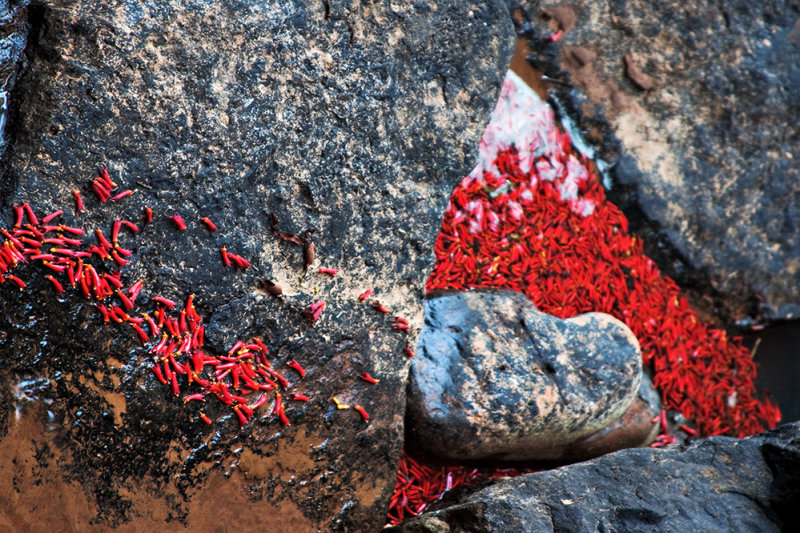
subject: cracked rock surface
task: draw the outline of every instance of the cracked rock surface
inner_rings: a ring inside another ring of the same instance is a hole
[[[383,526],[402,445],[407,337],[392,329],[387,317],[356,298],[368,287],[385,307],[411,321],[411,335],[420,326],[423,283],[432,265],[432,245],[453,186],[473,168],[479,140],[495,102],[513,47],[514,32],[505,2],[330,1],[320,2],[45,0],[27,6],[30,31],[24,69],[14,88],[0,190],[5,215],[27,200],[40,215],[63,208],[62,223],[108,233],[116,218],[141,222],[145,206],[153,209],[155,220],[135,236],[124,230],[120,242],[133,253],[120,274],[127,283],[143,279],[142,306],[155,294],[183,302],[190,293],[207,327],[204,350],[225,354],[236,339],[264,338],[275,366],[297,359],[307,370],[304,380],[292,375],[292,390],[312,398],[286,406],[291,425],[282,427],[266,406],[242,429],[231,409],[209,399],[202,407],[214,424],[199,422],[197,402],[185,404],[152,376],[152,359],[131,328],[105,324],[95,307],[70,286],[57,298],[40,265],[19,267],[15,274],[29,281],[25,290],[0,285],[0,451],[8,459],[0,472],[6,505],[0,511],[0,522],[39,531],[75,522],[83,530],[163,530],[165,522],[198,531],[243,530],[279,525],[301,531],[371,531]],[[103,165],[129,197],[100,205],[86,185]],[[270,225],[274,213],[281,231],[299,235],[312,228],[317,258],[304,278],[303,248],[276,238]],[[220,247],[248,259],[253,266],[245,271],[222,267]],[[258,289],[261,279],[272,279],[283,287],[283,301]],[[313,326],[301,311],[320,299],[328,304]],[[333,397],[368,410],[369,425],[354,410],[336,410]],[[83,191],[86,209],[78,218],[73,215],[72,189]],[[179,232],[167,216],[180,213],[189,228]],[[373,387],[357,377],[366,370],[381,380]],[[212,234],[198,220],[208,215],[220,228]],[[335,279],[315,272],[319,266],[340,270]]]

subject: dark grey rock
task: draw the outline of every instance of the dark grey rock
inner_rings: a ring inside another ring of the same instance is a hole
[[[622,415],[637,395],[641,377],[641,356],[638,343],[630,330],[620,321],[602,313],[589,313],[565,320],[539,312],[527,297],[514,291],[452,291],[425,300],[425,321],[414,357],[408,397],[407,437],[409,446],[417,445],[421,452],[452,460],[496,459],[501,460],[555,460],[565,454],[567,446],[598,431]]]
[[[764,2],[708,0],[687,4],[673,0],[662,2],[639,0],[597,2],[582,0],[565,5],[559,0],[532,3],[531,20],[540,35],[552,33],[557,26],[570,26],[557,44],[558,54],[550,65],[553,77],[568,80],[576,90],[555,89],[565,106],[581,115],[580,126],[612,165],[617,182],[609,196],[628,213],[633,229],[641,233],[661,268],[683,285],[693,287],[708,298],[707,310],[721,313],[725,319],[784,319],[800,317],[800,192],[800,138],[797,134],[797,118],[800,112],[800,4],[794,0]],[[540,21],[542,12],[547,12],[550,23]],[[561,12],[555,13],[547,7],[561,5]],[[540,56],[542,69],[548,58]]]
[[[503,480],[443,510],[428,513],[395,529],[403,533],[444,531],[455,532],[561,531],[580,532],[608,531],[643,532],[655,531],[666,532],[704,531],[713,532],[763,532],[794,531],[800,520],[800,423],[793,423],[764,434],[740,440],[726,437],[708,438],[685,448],[623,450],[588,462]]]
[[[7,120],[7,113],[9,106],[9,96],[13,89],[19,70],[20,63],[27,40],[29,27],[28,23],[28,0],[0,0],[0,27],[2,31],[0,35],[0,157],[5,149],[5,143],[4,132]]]
[[[125,281],[145,280],[140,302],[156,294],[183,301],[190,292],[207,325],[206,349],[226,352],[234,340],[263,336],[277,365],[296,358],[309,373],[296,390],[313,398],[306,405],[296,401],[287,411],[293,425],[284,428],[269,416],[240,430],[231,410],[209,401],[203,408],[218,423],[197,424],[197,409],[183,403],[152,378],[148,356],[130,329],[104,326],[95,309],[70,287],[58,301],[38,269],[24,266],[16,273],[30,282],[25,291],[0,285],[0,389],[12,391],[22,376],[50,384],[43,389],[57,429],[50,464],[52,479],[68,479],[85,503],[45,514],[32,502],[13,511],[36,520],[82,523],[79,507],[103,527],[129,523],[131,529],[164,529],[163,519],[213,530],[229,512],[231,528],[257,516],[260,527],[291,524],[297,531],[374,530],[383,525],[401,448],[407,363],[404,333],[392,330],[389,318],[356,298],[369,287],[381,302],[419,327],[424,280],[431,267],[433,244],[451,188],[473,167],[479,141],[510,59],[514,37],[506,2],[330,1],[316,2],[59,0],[37,2],[25,72],[17,81],[0,188],[5,207],[28,200],[40,214],[64,208],[63,223],[109,232],[114,218],[140,221],[145,205],[152,208],[157,218],[137,236],[122,235],[134,262],[121,271]],[[104,163],[121,189],[135,189],[135,195],[100,207],[85,185]],[[281,231],[297,234],[315,228],[316,262],[305,279],[302,248],[274,238],[269,214],[276,214]],[[220,246],[249,259],[253,266],[245,272],[221,268]],[[354,411],[338,411],[330,401],[334,397],[366,408],[372,417],[366,425]],[[300,311],[316,300],[325,300],[328,308],[313,327]],[[72,216],[72,189],[82,189],[88,210],[77,219]],[[259,291],[264,277],[281,283],[283,300]],[[17,450],[51,441],[45,430],[24,437]],[[0,435],[6,435],[13,401],[0,401]],[[180,212],[190,228],[178,233],[166,216]],[[220,230],[212,235],[197,223],[201,216],[211,216]],[[317,265],[341,270],[333,279],[314,274]],[[382,379],[373,387],[357,378],[365,370]]]

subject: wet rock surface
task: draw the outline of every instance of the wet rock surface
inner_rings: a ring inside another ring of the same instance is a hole
[[[181,301],[191,292],[207,326],[205,349],[224,354],[235,340],[263,336],[276,366],[295,358],[307,369],[305,380],[293,376],[292,390],[312,399],[286,408],[292,426],[284,427],[267,411],[242,429],[230,409],[209,401],[202,408],[215,424],[199,423],[196,409],[171,394],[150,372],[150,357],[130,328],[105,324],[93,305],[72,288],[57,298],[39,266],[22,266],[14,273],[30,282],[23,292],[7,283],[0,286],[1,447],[12,460],[1,472],[8,499],[0,521],[35,530],[69,522],[95,530],[161,528],[166,521],[200,530],[226,526],[241,532],[276,524],[308,530],[372,530],[383,525],[402,443],[407,335],[392,329],[389,318],[356,297],[368,287],[385,307],[410,319],[412,335],[422,321],[420,301],[443,209],[454,184],[469,172],[513,47],[513,30],[505,3],[325,2],[307,6],[264,2],[107,2],[75,0],[37,3],[25,72],[17,82],[0,189],[5,208],[28,200],[40,214],[64,208],[63,223],[109,232],[113,219],[141,220],[145,205],[153,209],[155,220],[134,237],[124,231],[120,241],[133,252],[122,278],[146,281],[139,302],[158,294]],[[121,189],[133,189],[133,196],[101,206],[85,186],[104,163]],[[280,231],[299,235],[312,228],[317,257],[305,279],[302,247],[275,238],[269,214],[275,214]],[[222,245],[253,263],[246,271],[222,268],[219,249]],[[333,398],[364,406],[372,417],[368,425],[353,411],[336,410]],[[301,311],[318,299],[328,302],[325,311],[313,326]],[[77,218],[72,215],[72,189],[83,190],[87,210]],[[276,280],[283,289],[283,300],[259,290],[259,279]],[[179,212],[190,226],[181,232],[166,217]],[[209,215],[220,229],[211,235],[197,220]],[[378,386],[357,379],[362,370],[381,378]],[[315,274],[318,265],[340,270],[335,278]]]
[[[12,91],[19,71],[20,63],[27,40],[29,27],[28,22],[28,0],[1,0],[0,5],[0,27],[3,31],[0,35],[0,157],[5,149],[4,132],[7,120],[7,114],[9,106],[9,95]]]
[[[602,429],[622,415],[630,405],[639,390],[642,368],[638,342],[626,326],[609,315],[592,312],[564,320],[539,312],[528,298],[514,291],[441,291],[425,301],[425,320],[411,367],[407,412],[407,446],[440,458],[454,460],[557,460],[565,454],[569,445]]]
[[[394,529],[406,533],[445,531],[481,532],[504,531],[725,531],[738,532],[791,530],[800,520],[800,423],[793,423],[764,434],[740,440],[726,437],[712,437],[693,444],[686,448],[623,450],[588,462],[503,480],[444,509],[425,514]]]
[[[534,28],[542,36],[561,28],[566,31],[553,49],[537,58],[536,65],[552,77],[571,85],[553,85],[559,99],[606,160],[613,164],[611,199],[626,211],[634,230],[643,235],[651,257],[683,287],[696,288],[707,311],[720,313],[725,320],[760,321],[800,317],[800,165],[795,161],[800,148],[795,119],[800,113],[800,6],[787,0],[762,3],[707,0],[687,6],[675,1],[653,3],[635,0],[624,2],[542,2],[530,5]]]

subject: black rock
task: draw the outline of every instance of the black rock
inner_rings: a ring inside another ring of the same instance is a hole
[[[562,7],[556,18],[571,23],[557,45],[560,53],[551,68],[561,71],[575,89],[556,88],[558,98],[611,164],[616,183],[610,192],[611,199],[625,210],[635,231],[643,235],[648,252],[670,276],[708,299],[706,310],[721,313],[726,320],[766,320],[800,317],[800,163],[800,136],[796,135],[800,104],[800,4],[793,0],[764,2],[704,0],[690,5],[677,1],[598,2],[583,0]],[[552,32],[539,17],[538,11],[530,14],[538,33]],[[549,6],[564,3],[550,0],[538,6],[552,18]]]
[[[133,253],[121,276],[128,283],[144,280],[138,313],[155,294],[183,302],[191,292],[207,327],[205,349],[224,354],[236,339],[265,338],[273,362],[292,376],[292,391],[312,397],[308,403],[288,402],[287,415],[293,425],[283,428],[266,406],[241,430],[232,409],[212,400],[201,407],[215,424],[199,422],[197,401],[185,405],[150,373],[151,358],[130,327],[105,325],[96,309],[71,286],[57,299],[40,264],[21,267],[14,273],[30,282],[23,292],[7,283],[0,285],[0,381],[4,391],[25,391],[31,382],[44,385],[20,396],[47,403],[50,419],[42,418],[39,432],[17,431],[9,414],[18,406],[24,416],[45,416],[44,411],[19,407],[19,398],[0,403],[0,435],[13,435],[3,449],[17,454],[21,471],[46,472],[45,480],[70,480],[59,487],[7,469],[3,484],[24,478],[27,498],[12,512],[30,517],[35,530],[71,522],[161,530],[166,519],[195,528],[291,525],[298,530],[373,530],[383,525],[402,445],[407,339],[384,315],[356,298],[369,287],[385,306],[419,325],[424,279],[431,266],[434,239],[451,189],[471,168],[513,48],[514,33],[505,2],[287,2],[69,0],[36,2],[26,69],[16,83],[0,190],[6,208],[28,200],[39,215],[65,209],[59,222],[109,234],[113,220],[123,218],[139,223],[147,206],[156,219],[135,236],[123,230],[119,241]],[[87,187],[104,164],[121,190],[133,189],[134,195],[101,205]],[[220,258],[221,246],[253,263],[247,271],[224,268]],[[372,417],[367,425],[354,410],[336,410],[331,398],[363,406]],[[76,218],[72,212],[72,189],[82,190],[87,210]],[[320,299],[328,304],[313,325],[302,312]],[[305,277],[303,242],[315,244],[315,261]],[[264,278],[281,286],[282,300],[260,290]],[[284,365],[295,358],[309,373],[303,381]],[[275,235],[270,214],[277,218],[278,232],[301,238],[301,245]],[[43,447],[51,451],[30,463],[24,451]],[[181,214],[189,229],[179,232],[167,216]],[[366,370],[382,380],[373,387],[357,377]],[[211,234],[198,220],[209,215],[220,230]],[[316,272],[319,265],[340,270],[335,278]],[[37,512],[43,499],[56,507]]]
[[[479,532],[533,531],[542,532],[569,531],[681,532],[686,531],[764,532],[794,531],[800,520],[800,423],[793,423],[764,434],[740,440],[727,437],[714,437],[699,441],[685,449],[632,449],[620,451],[588,462],[502,480],[450,507],[423,515],[394,529],[404,533],[444,531]]]
[[[557,460],[569,454],[570,445],[602,429],[622,415],[637,395],[642,374],[641,354],[635,335],[620,321],[603,313],[589,313],[568,319],[560,319],[538,311],[533,303],[523,294],[507,290],[488,291],[452,291],[425,300],[425,324],[420,334],[412,369],[408,398],[407,440],[422,453],[450,460]]]

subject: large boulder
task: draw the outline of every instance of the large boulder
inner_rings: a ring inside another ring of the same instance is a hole
[[[620,451],[588,462],[498,481],[493,485],[441,510],[427,513],[395,529],[404,533],[438,532],[442,531],[481,532],[534,531],[538,532],[573,531],[678,532],[682,531],[773,532],[795,530],[800,516],[800,423],[793,423],[764,434],[740,440],[726,437],[714,437],[700,441],[683,450],[677,447],[666,449],[632,449]]]
[[[420,334],[409,383],[407,433],[409,443],[423,453],[451,461],[468,460],[558,460],[570,455],[572,445],[601,430],[622,416],[637,396],[642,378],[641,352],[636,338],[624,323],[604,313],[587,313],[565,320],[543,313],[523,294],[506,290],[482,290],[478,291],[443,291],[425,301],[425,323]],[[651,429],[647,426],[638,442],[642,442]]]
[[[581,0],[566,5],[558,0],[545,0],[532,7],[533,26],[539,35],[548,35],[561,28],[565,32],[552,48],[555,53],[537,56],[537,66],[562,83],[554,86],[563,111],[570,113],[610,165],[614,183],[609,197],[626,211],[634,229],[644,235],[649,254],[682,286],[699,290],[697,302],[728,320],[740,320],[744,323],[800,317],[800,166],[795,159],[800,150],[796,119],[800,112],[800,7],[792,0],[764,2],[704,0],[690,5],[674,0],[659,2],[639,0],[597,2]]]
[[[390,2],[326,1],[318,3],[58,0],[32,5],[27,69],[16,85],[0,190],[6,206],[28,201],[39,215],[64,208],[61,223],[109,233],[115,218],[140,222],[147,206],[156,216],[137,236],[123,229],[119,240],[133,253],[121,274],[125,282],[145,281],[135,312],[145,311],[153,294],[183,302],[190,293],[206,325],[205,351],[224,355],[236,339],[264,338],[274,366],[296,359],[308,373],[303,381],[292,372],[292,391],[308,396],[310,402],[286,402],[290,426],[283,426],[265,405],[242,429],[233,410],[209,398],[202,408],[213,424],[200,422],[197,406],[171,394],[150,371],[151,357],[128,325],[105,325],[99,312],[72,287],[57,298],[41,264],[17,267],[15,274],[29,283],[22,292],[9,282],[0,286],[1,450],[9,467],[1,470],[7,505],[0,506],[0,522],[35,530],[74,524],[82,530],[119,527],[162,530],[166,519],[206,532],[228,526],[242,532],[278,525],[299,530],[373,530],[383,525],[402,444],[408,334],[393,329],[389,317],[356,297],[368,287],[383,306],[411,321],[411,336],[421,323],[421,299],[441,215],[454,184],[471,170],[480,138],[510,58],[514,36],[506,2]],[[104,164],[121,190],[133,189],[134,195],[101,205],[85,186]],[[251,262],[248,270],[225,269],[219,256],[222,245]],[[338,410],[332,400],[364,407],[372,417],[366,424],[354,410]],[[315,256],[277,233],[314,240]],[[315,322],[302,311],[321,299],[328,305]],[[82,190],[86,211],[74,217],[72,189]],[[279,298],[258,288],[264,278],[281,285]],[[182,232],[166,217],[180,213],[189,228]],[[220,230],[211,234],[197,220],[209,216]],[[381,380],[375,386],[358,378],[365,370]],[[336,277],[316,273],[319,266],[340,270]]]

